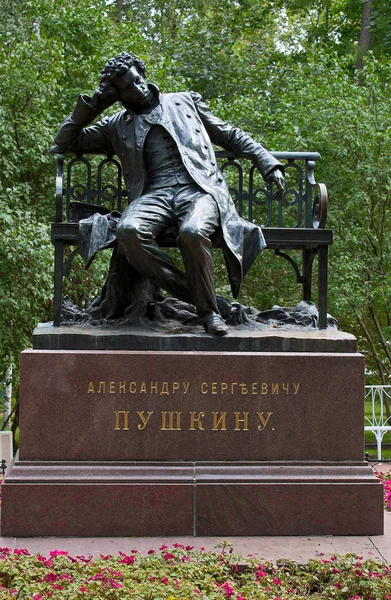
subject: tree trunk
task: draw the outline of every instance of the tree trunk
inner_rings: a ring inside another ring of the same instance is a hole
[[[371,30],[373,15],[373,4],[374,0],[364,0],[361,21],[360,33],[358,43],[358,48],[355,68],[357,72],[362,71],[364,64],[364,57],[366,53],[369,49],[371,45]]]
[[[12,374],[13,368],[11,362],[7,369],[5,379],[5,385],[4,408],[4,421],[7,421],[9,418],[11,410],[12,384]]]
[[[124,2],[123,0],[116,0],[115,4],[116,8],[116,18],[117,22],[121,22],[123,19],[125,15],[125,11]]]

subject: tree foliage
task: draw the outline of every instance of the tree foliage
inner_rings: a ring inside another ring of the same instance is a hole
[[[0,377],[10,361],[17,363],[19,352],[30,343],[31,331],[38,321],[50,320],[52,308],[52,256],[48,224],[54,217],[54,161],[48,151],[59,123],[71,112],[79,93],[94,91],[100,71],[106,60],[123,49],[134,51],[147,61],[151,79],[165,91],[192,89],[203,94],[217,114],[244,128],[272,150],[317,150],[324,156],[316,177],[328,184],[331,208],[329,225],[336,231],[330,261],[330,310],[340,321],[340,327],[357,333],[360,349],[368,353],[370,369],[384,381],[389,381],[391,359],[387,344],[391,333],[390,262],[390,67],[391,39],[390,0],[372,0],[368,47],[359,48],[366,0],[142,0],[12,0],[0,0],[0,222],[2,235],[0,239]],[[266,308],[276,302],[297,302],[300,290],[284,262],[266,253],[261,256],[243,288],[243,301]],[[80,302],[98,288],[102,277],[98,269],[86,274],[80,266],[73,271],[71,286]],[[227,288],[224,266],[217,258],[216,273],[220,292]],[[363,58],[360,77],[355,69],[360,50]]]

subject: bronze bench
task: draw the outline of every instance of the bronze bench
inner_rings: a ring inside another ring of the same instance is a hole
[[[270,185],[265,184],[255,167],[245,160],[237,160],[229,152],[217,151],[216,156],[225,175],[238,213],[245,218],[261,225],[268,249],[274,250],[276,254],[289,261],[294,270],[297,283],[302,284],[302,300],[311,301],[313,259],[318,256],[318,295],[319,329],[327,329],[328,248],[332,243],[332,231],[325,229],[327,214],[327,190],[325,184],[315,183],[314,172],[316,162],[321,156],[314,152],[277,152],[271,153],[284,164],[286,187],[283,198],[279,198]],[[72,262],[77,252],[79,219],[96,209],[88,205],[95,205],[103,209],[122,211],[127,201],[127,193],[123,186],[121,163],[113,156],[57,154],[56,201],[55,221],[51,226],[51,236],[55,249],[54,326],[60,325],[63,290],[63,278],[69,274]],[[175,236],[166,235],[157,240],[161,246],[175,247]],[[302,254],[302,263],[300,267],[294,259],[284,251],[300,250]],[[68,258],[64,263],[64,246],[76,246]]]

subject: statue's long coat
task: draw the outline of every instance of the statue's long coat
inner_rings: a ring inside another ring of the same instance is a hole
[[[146,137],[152,125],[159,125],[165,128],[175,140],[184,164],[194,181],[207,193],[211,194],[219,207],[223,240],[223,249],[233,295],[237,298],[242,279],[265,244],[264,237],[259,227],[241,219],[237,213],[226,183],[218,167],[212,144],[218,145],[238,157],[250,158],[265,179],[280,163],[258,143],[241,130],[228,124],[214,115],[196,92],[159,94],[160,102],[154,110],[146,115],[137,115],[129,110],[123,110],[112,116],[105,117],[93,125],[87,126],[100,114],[89,105],[90,98],[86,96],[80,97],[74,112],[68,117],[60,128],[55,140],[58,150],[63,151],[114,152],[121,160],[129,202],[142,195],[148,185],[144,163],[143,150]],[[150,83],[150,88],[157,92],[157,88]]]

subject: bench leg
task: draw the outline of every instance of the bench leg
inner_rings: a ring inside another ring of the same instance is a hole
[[[328,282],[328,246],[321,246],[318,250],[318,299],[319,321],[319,329],[327,329],[327,304]]]
[[[302,273],[303,296],[303,300],[309,302],[312,300],[312,269],[315,253],[313,249],[304,249],[302,253],[303,262]]]
[[[54,326],[60,326],[61,317],[61,313],[63,290],[63,272],[64,250],[64,244],[63,240],[56,240],[54,246],[55,244],[55,257],[54,280]]]

